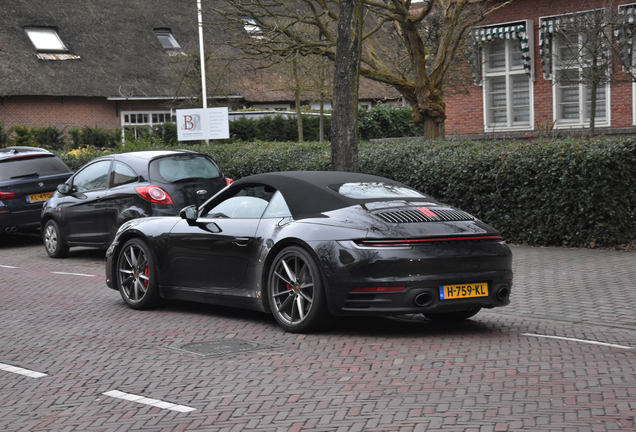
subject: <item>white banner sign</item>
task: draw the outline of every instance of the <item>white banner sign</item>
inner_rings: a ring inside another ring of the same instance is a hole
[[[220,108],[190,109],[176,110],[177,118],[178,141],[214,139],[226,139],[230,138],[229,129],[228,107],[222,107]]]

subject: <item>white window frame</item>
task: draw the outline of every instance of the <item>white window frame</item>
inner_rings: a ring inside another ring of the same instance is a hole
[[[552,58],[552,79],[553,121],[554,129],[587,128],[590,126],[589,116],[586,112],[587,102],[587,85],[583,83],[578,83],[579,107],[579,119],[572,121],[559,119],[560,100],[559,95],[561,82],[558,79],[559,62],[558,55],[560,40],[559,36],[555,36],[553,40],[553,46],[551,54]],[[611,124],[611,86],[609,80],[605,87],[605,108],[606,116],[602,120],[597,117],[595,120],[595,127],[609,127]],[[540,22],[549,19],[553,19],[559,16],[541,17]],[[578,69],[580,74],[582,67],[578,64],[568,69]],[[587,12],[580,10],[577,14]],[[572,14],[565,14],[566,16]],[[579,41],[581,36],[579,35]]]
[[[291,105],[289,104],[254,104],[253,103],[252,108],[262,110],[286,111],[292,110],[291,109]]]
[[[636,125],[636,81],[632,81],[632,125]],[[633,48],[631,61],[632,71],[633,74],[636,74],[636,45],[634,45]],[[636,7],[636,3],[629,3],[627,4],[619,5],[618,10],[624,9],[632,7]]]
[[[137,136],[137,126],[150,127],[157,124],[172,123],[172,111],[167,110],[156,111],[121,111],[120,116],[121,120],[122,134],[122,142],[126,141],[125,140],[125,132],[126,128],[131,129],[134,131],[135,136]],[[132,115],[139,116],[137,115],[147,116],[148,122],[136,122],[134,123],[130,122],[130,116]],[[162,121],[153,122],[153,115],[162,115],[166,116],[169,120],[161,122]],[[129,117],[129,121],[127,123],[125,119],[127,115]]]
[[[530,48],[531,68],[531,76],[527,77],[526,72],[523,67],[516,69],[512,69],[509,64],[510,60],[509,50],[512,43],[521,43],[516,39],[502,39],[505,43],[505,59],[506,65],[503,71],[488,71],[487,63],[487,58],[488,42],[484,43],[481,50],[481,54],[483,111],[483,117],[484,131],[488,133],[502,131],[534,130],[534,55],[531,53],[534,48],[534,33],[533,20],[524,20],[528,35],[528,43]],[[489,79],[502,76],[506,76],[506,98],[507,120],[505,125],[501,124],[493,124],[489,122]],[[512,105],[512,76],[524,75],[528,78],[529,115],[528,123],[520,124],[515,124],[513,116]],[[494,24],[488,27],[501,27],[520,22],[516,21],[510,23]]]
[[[531,78],[527,76],[523,66],[515,69],[510,66],[510,51],[513,43],[520,43],[515,39],[501,39],[505,47],[505,66],[502,70],[494,71],[489,71],[487,58],[488,44],[484,44],[482,51],[483,60],[482,61],[483,99],[484,131],[489,132],[523,130],[534,130],[534,86]],[[506,84],[506,124],[500,123],[492,123],[490,120],[490,112],[491,108],[489,104],[490,97],[490,80],[494,78],[499,78],[505,76]],[[527,77],[528,83],[528,123],[515,124],[513,106],[513,99],[512,94],[514,90],[512,83],[513,77],[522,76]],[[494,41],[490,43],[495,43],[498,41]]]
[[[26,27],[24,29],[32,43],[38,52],[61,52],[65,53],[69,51],[68,48],[59,35],[58,31],[54,28],[38,27]]]
[[[166,49],[178,49],[181,47],[180,46],[176,40],[170,29],[155,29],[154,31],[162,46]],[[161,39],[160,36],[166,37],[169,41],[171,44],[171,46],[165,46],[165,45]]]
[[[152,115],[167,115],[171,120],[172,114],[170,110],[162,110],[160,111],[121,111],[121,123],[122,127],[129,126],[151,126],[155,124],[161,124],[169,122],[173,122],[170,120],[153,122]],[[130,115],[148,115],[148,122],[130,122]],[[129,116],[129,122],[125,122],[125,116]]]

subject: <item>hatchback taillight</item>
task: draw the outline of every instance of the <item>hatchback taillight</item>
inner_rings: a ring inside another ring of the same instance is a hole
[[[139,186],[135,188],[136,192],[143,198],[148,201],[153,203],[164,204],[172,204],[173,202],[168,193],[161,188],[152,184],[147,186]]]
[[[3,200],[12,200],[17,198],[17,196],[15,192],[6,192],[0,191],[0,201]]]
[[[233,184],[233,180],[230,178],[226,178],[226,186],[229,186],[232,182]]]

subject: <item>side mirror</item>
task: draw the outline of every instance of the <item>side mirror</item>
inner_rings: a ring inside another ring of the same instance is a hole
[[[65,195],[69,193],[71,189],[70,185],[66,183],[61,183],[63,184],[59,184],[56,189],[61,194]]]
[[[188,224],[192,225],[197,220],[198,212],[196,205],[192,205],[182,209],[179,214],[181,218],[187,220]]]

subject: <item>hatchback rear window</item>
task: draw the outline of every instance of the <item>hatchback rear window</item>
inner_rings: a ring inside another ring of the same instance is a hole
[[[59,174],[70,173],[71,171],[62,160],[54,156],[45,156],[34,158],[20,158],[8,160],[0,162],[0,181],[3,181],[15,178],[40,177]]]
[[[425,197],[425,195],[418,191],[404,186],[384,183],[380,182],[357,182],[355,183],[349,183],[329,185],[329,188],[349,198],[358,199],[379,199],[402,198],[414,198]]]
[[[155,160],[151,162],[150,171],[151,181],[167,182],[170,183],[188,180],[208,179],[212,179],[220,177],[220,172],[214,163],[206,157],[200,156],[178,156],[174,157],[168,157]]]

